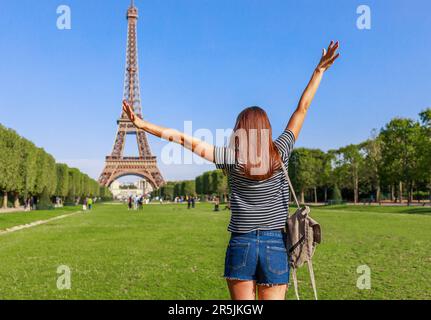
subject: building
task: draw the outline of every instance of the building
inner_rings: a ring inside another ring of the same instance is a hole
[[[150,194],[153,190],[153,189],[150,183],[144,179],[142,179],[132,183],[129,182],[123,183],[117,180],[112,183],[109,187],[113,195],[114,199],[120,200],[124,200],[131,196],[146,196]]]

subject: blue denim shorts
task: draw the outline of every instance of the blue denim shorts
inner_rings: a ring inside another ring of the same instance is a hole
[[[244,234],[232,233],[225,257],[225,268],[224,277],[228,279],[237,280],[246,280],[244,281],[254,280],[259,285],[269,285],[267,286],[289,284],[289,279],[290,271],[285,241],[286,238],[284,232],[280,230],[275,230],[269,231],[259,230]]]

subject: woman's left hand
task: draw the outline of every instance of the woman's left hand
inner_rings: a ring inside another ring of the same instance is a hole
[[[317,67],[317,70],[323,72],[329,69],[335,61],[340,55],[337,51],[339,47],[339,42],[333,43],[335,42],[331,41],[328,47],[328,49],[323,49],[323,53],[320,61]]]

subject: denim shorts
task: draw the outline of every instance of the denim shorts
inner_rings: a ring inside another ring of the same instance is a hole
[[[224,277],[233,280],[242,280],[247,281],[254,280],[259,285],[269,285],[267,286],[288,284],[290,271],[285,241],[286,238],[284,232],[280,230],[273,230],[269,231],[259,230],[243,234],[232,233],[225,257],[225,268]]]

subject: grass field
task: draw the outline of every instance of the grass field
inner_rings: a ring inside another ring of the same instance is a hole
[[[90,213],[82,213],[32,228],[0,236],[0,299],[229,299],[225,282],[222,277],[225,251],[229,236],[226,230],[229,218],[229,212],[213,213],[211,205],[199,204],[195,210],[187,210],[183,205],[148,205],[141,212],[129,211],[122,205],[107,204],[98,206]],[[322,224],[324,241],[317,250],[314,263],[320,299],[431,299],[431,208],[341,206],[317,208],[312,209],[312,215]],[[17,213],[0,216],[0,230],[11,226],[79,210],[79,207],[47,212]],[[357,267],[365,264],[371,268],[372,290],[360,290],[356,287]],[[69,266],[72,273],[72,288],[68,290],[57,290],[57,268],[60,264]],[[299,273],[300,291],[304,299],[312,299],[312,293],[306,268],[302,268]],[[294,299],[293,290],[289,290],[287,298]]]

